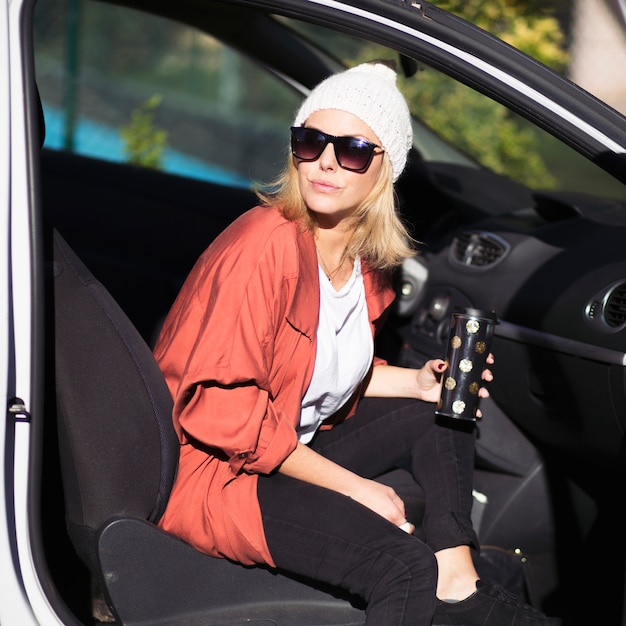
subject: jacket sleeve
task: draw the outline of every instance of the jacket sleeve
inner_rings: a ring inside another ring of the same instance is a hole
[[[174,396],[174,420],[182,442],[191,441],[204,447],[213,455],[229,462],[233,472],[268,473],[275,469],[297,446],[295,427],[298,416],[284,414],[275,407],[271,386],[276,337],[281,333],[294,334],[287,339],[295,346],[303,339],[297,330],[284,323],[291,282],[284,275],[284,246],[268,243],[239,241],[223,249],[211,250],[199,263],[186,283],[167,321],[155,352]]]

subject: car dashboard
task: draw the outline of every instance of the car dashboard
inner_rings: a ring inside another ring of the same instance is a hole
[[[401,326],[401,363],[416,365],[445,353],[449,316],[454,306],[471,306],[496,312],[499,320],[492,345],[495,380],[488,386],[494,403],[547,455],[558,455],[560,465],[570,477],[595,494],[605,471],[618,469],[621,460],[626,414],[626,265],[623,245],[626,229],[624,203],[617,200],[602,200],[577,194],[541,193],[532,194],[532,206],[470,222],[451,231],[436,249],[422,248],[422,254],[404,269],[399,288],[400,314],[411,321]],[[486,408],[484,421],[491,416]]]

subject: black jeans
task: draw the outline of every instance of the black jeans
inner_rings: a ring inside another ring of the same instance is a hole
[[[410,399],[363,399],[355,416],[329,431],[318,432],[310,446],[326,457],[366,478],[374,478],[393,468],[401,466],[409,469],[424,491],[425,511],[420,530],[423,540],[408,534],[357,502],[338,493],[278,474],[259,477],[258,495],[268,547],[278,568],[337,586],[362,597],[367,602],[366,623],[375,626],[429,626],[434,611],[437,574],[435,551],[459,545],[469,545],[478,550],[478,541],[471,524],[472,482],[474,455],[474,431],[435,424],[434,405]]]

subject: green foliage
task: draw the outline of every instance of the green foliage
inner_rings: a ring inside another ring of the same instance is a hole
[[[400,85],[413,113],[438,134],[490,169],[533,187],[552,188],[555,184],[555,179],[541,158],[539,148],[540,132],[500,104],[434,70],[424,68],[418,74],[416,79],[400,80]],[[464,18],[557,70],[564,69],[568,60],[564,36],[557,20],[548,14],[524,13],[527,3],[513,0],[436,0],[437,5]],[[361,51],[355,63],[385,56],[384,49],[373,47]]]
[[[427,111],[427,124],[440,135],[490,169],[533,187],[551,188],[555,181],[541,159],[537,146],[538,138],[533,128],[523,122],[503,106],[459,83],[432,71],[424,71],[418,74],[418,79],[407,83],[403,89],[416,112]]]
[[[529,8],[527,0],[437,0],[436,5],[458,15],[482,28],[549,66],[560,71],[564,69],[568,61],[568,55],[565,48],[565,37],[558,22],[550,13],[550,9],[544,9],[541,14],[534,12],[538,9]]]
[[[124,144],[124,151],[127,162],[153,169],[161,169],[163,154],[167,144],[168,133],[157,127],[154,122],[156,113],[162,99],[160,95],[153,95],[132,111],[130,122],[122,127],[120,131]]]
[[[439,113],[445,110],[448,120],[442,119],[428,120],[445,137],[450,138],[448,129],[452,126],[457,131],[453,134],[457,142],[461,137],[464,148],[484,164],[497,172],[508,173],[517,180],[535,186],[552,187],[555,181],[540,157],[537,147],[540,139],[530,127],[522,124],[519,118],[500,105],[459,85],[445,91],[445,102],[440,102]],[[457,14],[540,61],[558,71],[564,70],[569,59],[565,45],[565,37],[557,20],[545,10],[541,15],[529,9],[527,1],[515,0],[438,0],[437,5]],[[424,80],[412,96],[410,100],[418,106],[423,94]],[[437,90],[439,86],[435,85],[430,88]]]

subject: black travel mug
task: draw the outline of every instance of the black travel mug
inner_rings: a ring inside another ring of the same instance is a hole
[[[476,412],[478,405],[478,392],[481,385],[481,376],[484,369],[495,327],[498,323],[496,313],[472,308],[455,307],[451,315],[449,335],[445,358],[449,366],[443,374],[442,391],[435,415],[463,420],[476,421]]]

